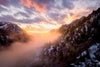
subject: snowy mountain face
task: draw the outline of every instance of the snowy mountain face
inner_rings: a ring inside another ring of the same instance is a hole
[[[28,40],[28,38],[24,31],[19,27],[15,24],[8,22],[0,22],[0,46],[8,46],[12,43],[16,41],[24,42]]]
[[[50,44],[50,46],[48,47],[44,47],[43,51],[42,52],[42,59],[40,59],[40,62],[45,62],[40,64],[46,67],[70,67],[68,66],[77,67],[99,67],[100,65],[100,8],[97,10],[92,12],[89,16],[85,17],[82,17],[82,18],[75,21],[69,25],[64,25],[60,28],[60,32],[63,34],[59,41],[58,41],[55,43]]]

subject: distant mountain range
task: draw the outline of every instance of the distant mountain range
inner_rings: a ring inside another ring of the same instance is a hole
[[[0,22],[0,49],[1,47],[1,46],[5,46],[5,47],[10,45],[14,42],[18,41],[22,42],[26,42],[28,39],[28,35],[24,32],[26,31],[23,31],[20,27],[15,24],[8,22]]]
[[[41,57],[43,59],[40,59],[40,63],[42,64],[39,65],[37,64],[38,67],[44,66],[45,67],[99,67],[100,65],[100,8],[99,8],[95,11],[94,11],[86,17],[81,17],[83,18],[73,21],[71,24],[67,25],[63,25],[59,30],[62,34],[62,35],[58,40],[57,42],[48,44],[49,46],[50,44],[49,48],[48,46],[43,49]]]

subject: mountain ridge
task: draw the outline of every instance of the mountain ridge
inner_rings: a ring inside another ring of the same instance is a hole
[[[99,56],[100,58],[100,34],[99,36],[100,32],[100,8],[99,8],[95,11],[94,11],[86,17],[81,18],[81,21],[80,19],[68,25],[63,25],[60,29],[61,34],[62,32],[62,36],[58,42],[49,44],[51,46],[47,47],[44,47],[42,54],[43,55],[42,58],[41,62],[44,61],[43,65],[47,67],[59,67],[63,66],[64,67],[69,66],[76,67],[81,66],[85,67],[89,66],[88,67],[94,66],[96,67],[100,65],[96,64],[100,62]]]
[[[14,42],[18,41],[19,42],[24,42],[28,41],[28,36],[25,32],[24,30],[23,30],[18,26],[17,25],[10,22],[6,22],[2,21],[4,22],[0,22],[0,46],[9,46]]]

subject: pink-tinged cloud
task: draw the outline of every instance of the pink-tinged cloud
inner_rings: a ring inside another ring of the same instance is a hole
[[[32,0],[21,0],[20,3],[23,4],[25,4],[23,5],[29,8],[32,6],[31,1]]]
[[[49,5],[47,3],[43,3],[39,4],[38,1],[34,0],[21,0],[20,3],[29,8],[34,7],[37,11],[45,13],[46,11],[46,7]]]
[[[36,3],[34,1],[33,5],[37,11],[45,13],[46,11],[47,4],[42,4],[42,6],[40,6]]]
[[[4,5],[7,6],[8,5],[7,0],[0,0],[0,5]]]

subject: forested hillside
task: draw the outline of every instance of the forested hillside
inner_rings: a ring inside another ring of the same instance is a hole
[[[76,20],[70,24],[68,25],[64,25],[59,29],[62,34],[61,38],[58,39],[60,40],[56,41],[58,42],[47,44],[51,46],[47,47],[44,47],[43,51],[42,52],[42,59],[39,60],[43,63],[40,64],[46,67],[65,67],[69,66],[76,67],[96,67],[100,66],[99,61],[100,63],[100,57],[99,59],[100,55],[100,7],[98,10],[94,11],[86,17],[82,17],[81,19]]]

